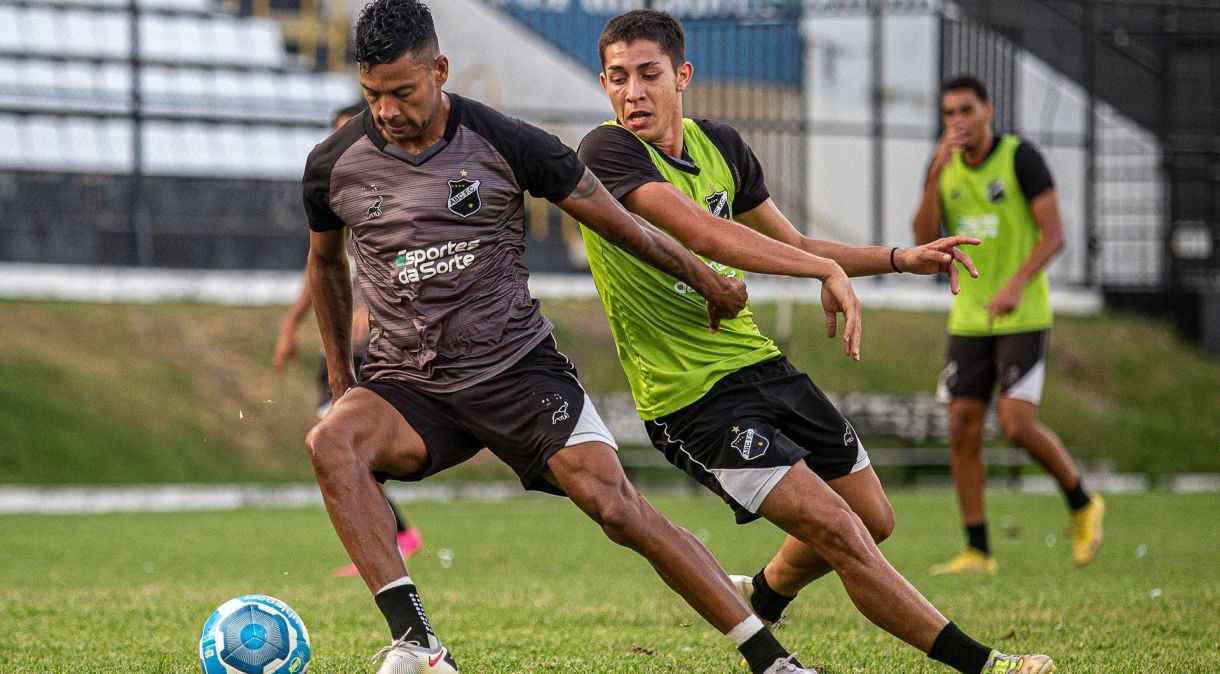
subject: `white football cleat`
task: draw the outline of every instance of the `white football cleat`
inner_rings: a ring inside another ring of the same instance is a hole
[[[752,602],[752,598],[754,591],[753,577],[744,575],[729,575],[730,580],[734,585],[738,593],[741,595],[751,612],[756,614]],[[773,622],[759,616],[759,618],[768,630],[773,631],[782,626],[782,615],[780,621]]]
[[[769,668],[764,671],[764,674],[819,674],[812,668],[805,668],[798,666],[791,661],[795,658],[795,653],[785,658],[778,658]]]
[[[377,672],[379,674],[458,674],[459,670],[451,653],[434,637],[429,635],[428,640],[431,648],[427,648],[414,641],[407,641],[405,636],[393,641],[389,646],[383,647],[371,660],[384,656],[385,658]]]

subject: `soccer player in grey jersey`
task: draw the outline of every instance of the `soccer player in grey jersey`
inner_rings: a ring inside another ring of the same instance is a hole
[[[389,624],[392,637],[380,673],[458,672],[456,663],[428,623],[414,583],[394,545],[392,515],[376,484],[385,479],[417,480],[464,461],[485,446],[514,469],[526,488],[564,494],[601,526],[610,539],[643,555],[667,584],[740,648],[754,667],[762,656],[783,653],[764,668],[769,674],[793,670],[787,654],[746,606],[723,571],[698,540],[663,517],[626,481],[609,434],[551,336],[552,327],[529,294],[523,252],[524,191],[547,198],[610,241],[689,285],[705,298],[711,329],[745,307],[744,285],[716,273],[659,230],[627,213],[557,138],[475,102],[442,91],[450,64],[440,52],[429,11],[416,0],[377,0],[364,8],[356,29],[355,47],[363,93],[371,109],[349,122],[311,152],[302,182],[311,232],[308,276],[336,404],[305,441],[331,520]],[[371,337],[365,369],[370,380],[357,384],[351,365],[351,289],[343,231],[350,230],[360,292],[369,308]]]

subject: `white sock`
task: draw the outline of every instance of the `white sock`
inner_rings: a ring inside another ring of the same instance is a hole
[[[415,585],[409,574],[380,588],[375,594],[379,594],[394,587],[406,585]]]
[[[726,634],[727,638],[733,642],[735,646],[739,647],[756,634],[765,628],[760,618],[754,615],[751,615],[733,628]]]

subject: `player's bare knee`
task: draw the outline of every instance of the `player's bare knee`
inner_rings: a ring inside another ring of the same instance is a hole
[[[862,535],[863,524],[858,516],[846,508],[836,508],[823,516],[815,529],[813,546],[837,571],[842,572],[850,567],[867,564],[870,556],[868,548]]]
[[[353,463],[354,457],[351,446],[350,435],[323,422],[314,427],[306,436],[305,442],[315,473],[319,479],[323,480]]]
[[[1023,445],[1033,428],[1033,423],[1026,419],[1020,418],[1009,417],[1001,415],[1000,420],[1001,432],[1008,441],[1018,445]]]
[[[889,538],[895,527],[895,518],[893,509],[888,504],[877,512],[872,512],[864,523],[875,543],[880,543]]]
[[[607,536],[615,543],[631,548],[637,548],[642,537],[641,532],[648,524],[655,512],[643,499],[641,495],[628,485],[626,489],[608,490],[598,503],[595,518]]]

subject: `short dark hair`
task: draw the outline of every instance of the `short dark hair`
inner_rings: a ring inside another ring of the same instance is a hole
[[[631,43],[641,39],[651,41],[659,45],[663,52],[670,57],[674,71],[685,62],[685,33],[680,23],[668,13],[655,10],[641,9],[631,11],[613,18],[606,25],[598,42],[599,56],[604,69],[606,48],[612,44],[619,42]]]
[[[986,103],[989,99],[987,88],[984,82],[976,76],[970,75],[959,75],[944,82],[940,88],[940,93],[942,94],[952,91],[970,90],[976,94],[980,101]]]
[[[363,7],[358,19],[355,31],[354,57],[359,64],[366,67],[393,62],[408,53],[415,55],[438,51],[439,46],[431,13],[427,6],[417,0],[374,0]]]
[[[362,100],[348,105],[335,111],[331,119],[332,126],[342,119],[354,117],[360,114],[366,109],[368,104]]]

